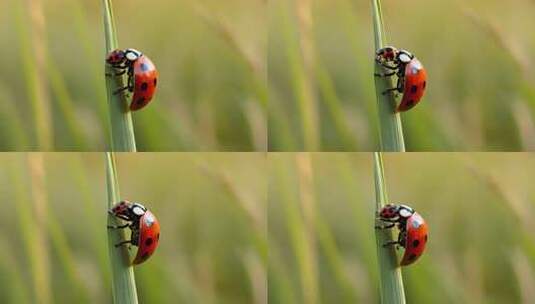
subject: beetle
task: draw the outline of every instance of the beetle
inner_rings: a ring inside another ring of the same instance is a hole
[[[159,244],[160,230],[160,226],[159,222],[156,218],[146,207],[139,203],[135,203],[123,200],[108,210],[109,214],[110,214],[127,222],[126,224],[118,226],[108,226],[108,229],[122,229],[129,228],[131,231],[131,239],[115,244],[115,247],[119,247],[123,245],[130,244],[138,247],[137,253],[132,263],[134,265],[140,264],[147,260],[154,252]]]
[[[396,112],[403,112],[412,108],[419,103],[425,92],[427,79],[427,72],[419,60],[411,53],[405,50],[399,50],[392,46],[388,46],[377,50],[375,61],[380,65],[391,72],[383,74],[375,73],[376,77],[386,77],[396,75],[398,78],[396,87],[385,90],[382,94],[386,94],[389,92],[397,92],[402,93],[402,98],[400,103],[396,109]]]
[[[428,226],[424,219],[413,209],[407,205],[399,204],[387,204],[382,208],[378,214],[378,220],[387,223],[385,226],[376,226],[377,229],[390,229],[396,226],[399,230],[398,238],[397,241],[390,241],[382,246],[387,246],[398,245],[406,249],[405,250],[400,265],[405,266],[412,264],[424,253],[428,239]]]
[[[156,91],[159,74],[154,64],[149,58],[139,51],[134,49],[129,48],[124,50],[117,49],[109,53],[106,58],[107,63],[116,70],[115,76],[127,74],[128,78],[126,86],[115,91],[115,94],[125,91],[133,92],[133,94],[129,107],[131,111],[136,111],[148,105],[153,98]]]

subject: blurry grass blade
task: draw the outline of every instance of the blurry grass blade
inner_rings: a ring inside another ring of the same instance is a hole
[[[387,242],[393,240],[392,231],[388,229],[375,229],[378,264],[380,275],[380,281],[381,303],[386,304],[392,304],[405,303],[405,297],[403,283],[401,274],[401,270],[398,264],[397,257],[394,246],[382,247]],[[376,213],[380,210],[384,204],[388,202],[388,198],[384,176],[384,172],[382,156],[381,152],[374,152],[374,174],[376,198]],[[376,221],[376,225],[382,225],[381,221]]]
[[[19,112],[15,104],[15,100],[10,89],[0,84],[0,138],[2,138],[2,151],[24,151],[28,150],[28,136],[25,132],[25,122]]]
[[[30,5],[29,9],[30,15],[30,28],[27,27],[28,22],[28,18],[25,14],[25,6],[23,1],[15,1],[16,15],[16,26],[20,39],[20,49],[22,61],[22,70],[25,77],[26,85],[34,122],[34,127],[38,150],[51,150],[53,144],[50,111],[50,107],[46,87],[45,75],[46,63],[46,48],[44,40],[45,34],[45,21],[41,1],[29,1]]]
[[[127,93],[114,94],[118,89],[125,86],[124,77],[120,76],[111,76],[116,71],[105,63],[106,82],[111,124],[111,129],[112,151],[136,152],[136,146],[131,113],[128,108]],[[116,32],[111,0],[103,0],[103,5],[104,23],[106,46],[106,54],[113,50],[118,48]]]
[[[31,153],[27,155],[27,162],[30,180],[33,205],[34,208],[32,221],[34,222],[34,242],[32,250],[33,260],[33,273],[36,295],[39,302],[44,304],[52,302],[51,286],[50,277],[51,277],[48,245],[47,228],[48,217],[47,210],[47,197],[45,185],[45,173],[44,162],[42,153]]]
[[[381,147],[380,151],[389,151],[404,152],[405,150],[402,127],[399,113],[395,113],[396,101],[393,93],[383,94],[384,90],[394,87],[394,85],[391,77],[375,77],[374,75],[378,108],[380,136]],[[377,50],[383,47],[386,43],[385,33],[383,27],[382,14],[381,9],[380,0],[372,0],[372,12],[375,43],[375,49]],[[385,73],[384,69],[374,61],[374,69],[375,73],[381,74]]]
[[[133,268],[130,264],[130,259],[127,248],[123,246],[117,249],[114,245],[126,239],[123,229],[108,229],[108,247],[111,266],[112,270],[113,296],[113,304],[133,304],[138,303],[137,296],[136,285],[134,275]],[[117,177],[114,157],[113,152],[106,152],[106,175],[108,199],[108,209],[120,200],[119,186]],[[120,224],[115,217],[108,215],[108,225],[112,226],[116,226]]]
[[[69,1],[70,7],[64,7],[72,13],[73,28],[79,40],[80,47],[83,53],[83,58],[87,58],[91,61],[97,62],[102,59],[102,57],[97,45],[94,42],[94,38],[91,33],[92,24],[91,24],[86,13],[89,9],[85,6],[86,2],[76,1]],[[91,87],[93,88],[95,96],[97,102],[95,106],[97,110],[98,116],[103,130],[102,134],[110,134],[110,120],[108,114],[107,97],[105,91],[105,83],[102,82],[102,69],[101,65],[95,64],[88,64],[87,67],[89,75]]]
[[[77,118],[76,111],[63,76],[56,65],[50,57],[47,76],[48,75],[52,91],[55,95],[60,110],[63,115],[66,125],[70,132],[72,139],[73,150],[82,151],[86,151],[87,147],[82,133],[81,132],[82,128],[79,119]]]
[[[296,3],[298,12],[298,23],[301,39],[297,40],[294,36],[299,34],[294,34],[289,5],[284,1],[277,1],[283,14],[282,18],[283,36],[286,46],[285,50],[288,62],[289,70],[291,74],[294,97],[297,103],[301,121],[301,130],[305,151],[315,151],[319,149],[319,137],[318,114],[314,86],[312,82],[313,60],[314,56],[310,40],[310,29],[312,25],[306,11],[308,7],[307,0],[301,0]]]

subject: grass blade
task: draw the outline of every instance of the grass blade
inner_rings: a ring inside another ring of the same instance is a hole
[[[380,151],[404,152],[405,150],[402,127],[399,113],[395,113],[396,101],[394,95],[391,93],[383,95],[382,92],[389,88],[394,87],[391,77],[374,77],[378,107],[380,138]],[[385,33],[383,27],[382,14],[381,9],[380,0],[372,0],[372,13],[374,30],[375,46],[375,50],[382,48],[386,43]],[[375,63],[375,73],[385,73],[384,69],[379,64]]]
[[[113,94],[118,89],[125,85],[123,76],[110,76],[114,72],[111,67],[105,64],[106,77],[107,95],[108,99],[111,123],[111,131],[112,151],[136,152],[136,146],[133,126],[131,114],[128,108],[127,93]],[[103,10],[106,45],[106,54],[113,50],[118,48],[118,44],[112,8],[112,0],[103,0]]]
[[[392,231],[387,229],[375,229],[376,235],[377,254],[380,276],[380,281],[381,303],[395,304],[398,303],[405,303],[405,297],[403,284],[400,267],[399,267],[395,250],[392,246],[382,247],[387,242],[393,240]],[[388,198],[384,178],[384,172],[382,156],[382,152],[374,152],[374,174],[376,198],[376,211],[380,210],[384,204],[388,202]],[[379,225],[383,223],[375,222]]]
[[[113,303],[118,304],[126,303],[131,304],[138,303],[136,287],[133,268],[130,264],[130,258],[127,249],[123,246],[120,248],[115,248],[115,244],[125,240],[125,235],[123,229],[108,229],[108,244],[109,254],[112,270],[112,279]],[[112,152],[106,152],[106,175],[108,199],[108,209],[120,200],[120,196],[114,156]],[[120,224],[115,217],[108,215],[108,225],[115,226]]]

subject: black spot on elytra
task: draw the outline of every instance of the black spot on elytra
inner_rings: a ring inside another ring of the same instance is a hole
[[[424,239],[425,241],[426,243],[428,239],[428,235],[425,235]]]
[[[148,88],[148,84],[147,82],[143,82],[141,86],[141,90],[146,91]]]
[[[148,252],[144,252],[141,257],[142,260],[144,260],[148,258],[149,256],[149,252],[147,251]]]
[[[410,99],[407,104],[408,106],[412,106],[414,104],[414,100]]]
[[[418,89],[418,87],[416,85],[412,85],[411,88],[411,93],[416,93]]]
[[[142,97],[140,98],[135,102],[139,105],[141,105],[145,103],[145,99],[146,98]]]
[[[415,254],[411,254],[408,259],[410,260],[408,261],[411,261],[415,259],[416,257],[416,255]]]
[[[142,63],[140,66],[141,71],[143,71],[143,72],[148,70],[148,66],[146,64]]]
[[[155,78],[154,81],[154,85],[156,88],[157,82],[157,78]]]
[[[420,242],[420,241],[416,239],[416,241],[415,239],[412,243],[412,245],[414,248],[418,247],[418,246]]]
[[[145,240],[145,246],[147,246],[147,247],[152,245],[153,243],[153,239],[151,238],[149,238]]]
[[[426,81],[424,81],[422,85],[422,88],[425,89],[426,87]]]

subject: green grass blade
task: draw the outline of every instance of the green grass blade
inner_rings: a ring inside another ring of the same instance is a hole
[[[46,30],[45,25],[42,3],[39,1],[32,2],[28,8],[22,1],[15,1],[15,28],[18,32],[21,61],[22,73],[25,79],[28,98],[33,120],[34,134],[36,142],[32,146],[33,150],[47,151],[52,150],[54,138],[53,140],[52,120],[47,90],[45,70],[47,64],[45,55],[47,51],[46,43],[43,37]],[[30,18],[25,12],[26,9],[32,13]]]
[[[381,151],[387,151],[404,152],[405,150],[402,127],[399,113],[395,113],[396,99],[392,93],[386,94],[382,94],[386,89],[394,87],[391,77],[374,77],[378,107]],[[386,43],[385,33],[383,27],[382,14],[381,9],[380,0],[372,0],[372,13],[374,30],[375,46],[375,50],[382,48]],[[375,73],[385,73],[384,69],[379,64],[375,63]]]
[[[386,247],[382,245],[393,239],[392,231],[387,229],[375,229],[376,235],[377,254],[380,276],[380,281],[381,303],[390,304],[405,303],[405,297],[403,284],[400,267],[399,267],[395,250],[392,246]],[[383,205],[388,202],[388,199],[384,177],[384,172],[382,156],[382,152],[374,152],[374,174],[376,198],[376,211],[380,210]],[[376,221],[377,226],[382,222]]]
[[[108,244],[109,254],[112,270],[112,279],[113,303],[118,304],[126,303],[127,304],[133,304],[138,303],[136,287],[133,268],[130,264],[130,259],[127,248],[123,246],[117,249],[114,245],[126,239],[123,229],[108,229]],[[114,156],[112,152],[106,152],[106,175],[108,199],[108,209],[120,200],[120,196]],[[115,226],[120,224],[115,217],[108,215],[108,225]]]
[[[136,152],[136,146],[133,126],[131,114],[128,108],[128,101],[126,93],[114,94],[117,89],[124,87],[124,78],[120,76],[106,76],[106,82],[111,124],[111,129],[112,151]],[[112,0],[103,0],[103,10],[106,45],[106,54],[111,51],[118,48],[118,44],[112,8]],[[114,72],[112,68],[106,64],[105,67],[106,75],[110,75]]]

